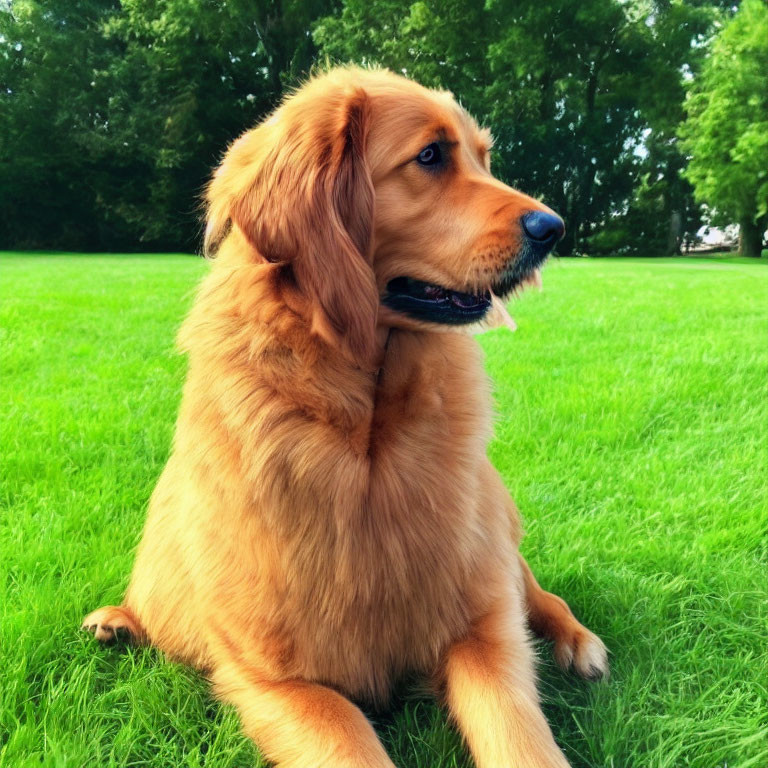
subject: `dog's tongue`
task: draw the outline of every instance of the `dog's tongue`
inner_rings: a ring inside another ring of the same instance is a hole
[[[509,313],[504,303],[496,294],[492,293],[491,296],[492,301],[490,309],[486,316],[484,323],[488,329],[496,328],[504,326],[508,328],[512,331],[517,331],[516,323]]]
[[[492,301],[491,306],[483,321],[483,330],[487,330],[500,327],[506,327],[513,331],[517,330],[517,326],[514,320],[509,313],[503,301],[492,292],[491,297]],[[542,284],[541,272],[540,269],[535,269],[521,284],[522,288],[533,286],[541,288]],[[516,290],[514,296],[519,295],[519,290]]]

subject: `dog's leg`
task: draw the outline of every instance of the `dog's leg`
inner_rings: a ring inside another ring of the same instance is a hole
[[[446,696],[449,709],[468,745],[478,768],[500,768],[507,765],[516,768],[567,768],[568,763],[556,744],[540,707],[535,685],[534,660],[522,619],[523,606],[507,602],[474,624],[468,636],[451,647],[446,657],[444,670]]]
[[[370,723],[359,709],[339,693],[321,685],[300,680],[268,681],[262,678],[244,661],[222,663],[215,668],[212,677],[216,692],[223,699],[235,705],[239,712],[245,733],[253,739],[264,755],[279,768],[394,768]]]
[[[522,555],[518,555],[525,584],[525,597],[528,609],[528,616],[531,629],[538,635],[554,642],[554,653],[556,661],[562,668],[567,669],[572,665],[577,672],[585,678],[594,679],[607,675],[609,667],[606,648],[600,638],[583,626],[574,616],[566,602],[560,597],[542,589]]]
[[[538,635],[554,642],[555,659],[563,669],[572,666],[581,676],[592,679],[607,675],[609,668],[606,649],[600,638],[586,628],[576,619],[565,601],[541,588],[523,557],[518,554],[531,629]],[[511,535],[514,545],[518,547],[523,535],[519,511],[506,489],[500,476],[489,461],[486,466],[488,488],[503,498],[511,528]]]

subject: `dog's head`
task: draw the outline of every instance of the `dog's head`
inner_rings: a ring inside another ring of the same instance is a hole
[[[562,220],[544,205],[496,180],[490,173],[490,136],[445,92],[432,91],[387,71],[341,68],[314,79],[284,101],[277,112],[233,143],[209,186],[206,252],[212,252],[232,228],[248,243],[253,259],[284,264],[285,276],[310,303],[314,330],[327,340],[340,344],[361,360],[370,360],[375,347],[376,323],[403,327],[469,324],[481,320],[491,307],[491,293],[503,298],[533,275],[564,232]]]

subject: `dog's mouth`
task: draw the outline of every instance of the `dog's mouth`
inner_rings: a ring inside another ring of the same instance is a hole
[[[466,293],[407,277],[398,277],[388,282],[386,292],[382,298],[383,303],[394,310],[409,315],[415,319],[456,325],[473,323],[482,319],[491,305],[491,292],[487,290],[480,294]]]
[[[497,310],[504,311],[502,302],[529,285],[541,286],[541,274],[540,267],[543,259],[530,258],[527,253],[513,263],[490,288],[478,293],[467,293],[404,276],[394,278],[388,282],[382,301],[387,307],[418,320],[454,325],[462,325],[476,323],[484,320],[492,306]],[[504,322],[513,328],[514,322],[506,315]]]

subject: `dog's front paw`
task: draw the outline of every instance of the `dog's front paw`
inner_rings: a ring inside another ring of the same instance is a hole
[[[566,669],[572,667],[582,677],[592,680],[597,680],[608,676],[609,672],[608,654],[606,647],[600,638],[574,619],[573,627],[556,640],[554,650],[555,659],[561,668]]]
[[[122,606],[105,606],[87,615],[83,621],[81,628],[92,633],[96,639],[103,643],[111,643],[119,638],[128,641],[139,641],[142,636],[141,626],[130,609]]]

